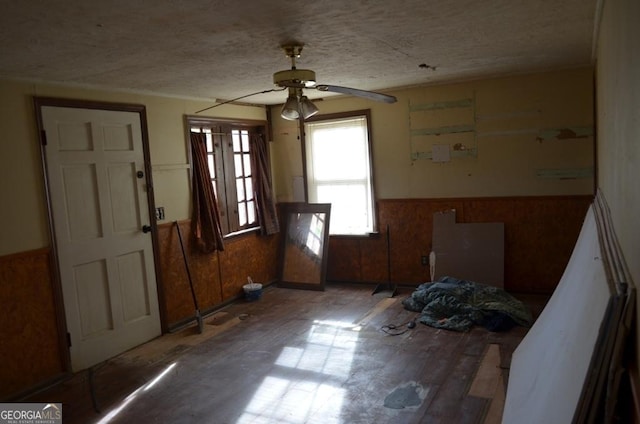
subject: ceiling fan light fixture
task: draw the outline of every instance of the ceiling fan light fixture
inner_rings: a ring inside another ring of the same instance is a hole
[[[299,105],[298,98],[294,90],[290,89],[290,93],[282,109],[281,113],[281,117],[288,120],[296,120],[300,117],[299,109]]]
[[[306,119],[318,113],[319,109],[305,96],[301,96],[299,103],[299,110],[303,118]]]

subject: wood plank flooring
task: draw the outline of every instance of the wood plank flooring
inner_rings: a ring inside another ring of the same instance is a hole
[[[328,284],[324,292],[267,287],[259,301],[239,301],[205,319],[205,331],[199,335],[195,326],[159,338],[81,373],[54,387],[31,397],[28,401],[63,402],[63,423],[153,423],[278,424],[317,423],[327,424],[390,423],[481,423],[495,421],[495,411],[490,412],[491,398],[470,395],[469,390],[490,344],[499,347],[502,386],[506,385],[511,354],[527,330],[519,326],[505,333],[492,333],[480,327],[461,333],[435,329],[421,324],[410,330],[404,325],[417,315],[402,308],[401,301],[414,290],[400,288],[395,298],[385,297],[385,293],[371,295],[372,287],[365,285]],[[537,316],[547,298],[530,297],[525,300]],[[384,332],[381,328],[391,324],[398,327]]]

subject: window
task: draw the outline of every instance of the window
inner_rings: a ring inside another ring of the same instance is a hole
[[[370,118],[369,110],[345,114],[323,115],[311,118],[305,124],[305,145],[307,172],[306,172],[309,203],[331,203],[330,234],[362,235],[375,231],[374,194],[369,124]]]
[[[188,118],[188,124],[191,132],[205,133],[206,139],[206,148],[210,175],[218,206],[222,231],[224,235],[258,227],[252,175],[251,145],[250,138],[264,132],[264,126],[253,126],[241,123],[232,123],[202,119]]]

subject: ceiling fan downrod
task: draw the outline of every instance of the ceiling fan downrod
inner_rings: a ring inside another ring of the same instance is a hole
[[[273,76],[273,80],[274,84],[280,87],[295,88],[310,88],[316,85],[316,76],[314,71],[306,69],[297,69],[296,64],[296,58],[300,57],[303,46],[301,45],[286,45],[281,47],[287,56],[291,59],[291,69],[276,72]]]

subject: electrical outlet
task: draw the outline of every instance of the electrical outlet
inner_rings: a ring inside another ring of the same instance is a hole
[[[156,219],[157,220],[164,220],[165,218],[165,214],[164,207],[157,207],[155,211]]]
[[[427,266],[428,264],[428,257],[426,255],[422,255],[421,258],[421,263],[423,266]]]

